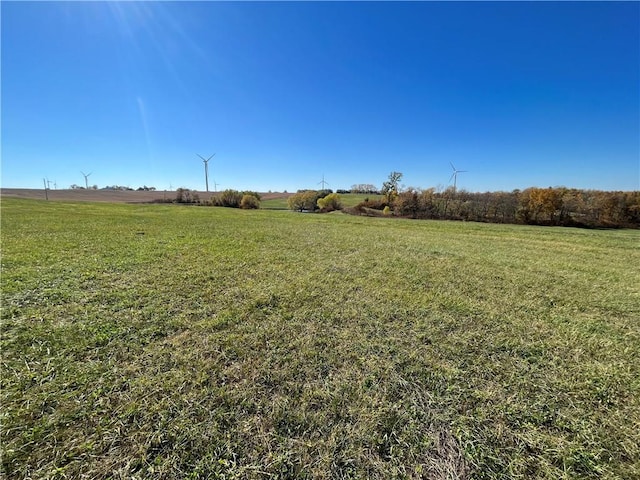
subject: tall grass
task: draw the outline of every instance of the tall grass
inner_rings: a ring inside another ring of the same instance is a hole
[[[2,466],[8,478],[640,478],[640,325],[639,232],[586,230],[354,217],[340,214],[318,215],[176,206],[69,204],[5,199],[2,203],[2,323],[1,340]]]

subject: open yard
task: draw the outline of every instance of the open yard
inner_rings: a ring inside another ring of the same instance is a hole
[[[2,245],[1,420],[2,467],[6,478],[239,478],[379,479],[408,478],[549,478],[640,479],[640,230],[588,230],[356,217],[337,213],[321,215],[272,210],[251,211],[171,205],[48,202],[3,197],[1,208]]]

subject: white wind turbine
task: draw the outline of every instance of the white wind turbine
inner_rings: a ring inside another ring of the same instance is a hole
[[[453,185],[454,189],[454,193],[456,191],[457,179],[458,172],[459,173],[464,173],[468,171],[464,170],[457,170],[455,166],[454,166],[451,161],[450,164],[453,170],[453,174],[451,176],[449,180],[449,184],[453,178],[454,183]]]
[[[85,182],[85,188],[88,189],[88,177],[93,174],[92,173],[91,171],[89,174],[85,174],[85,173],[81,171],[82,175],[84,176]]]

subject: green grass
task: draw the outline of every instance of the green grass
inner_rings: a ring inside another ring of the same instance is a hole
[[[338,213],[319,215],[162,205],[72,204],[2,199],[1,446],[5,478],[481,478],[599,478],[640,479],[640,231],[607,231],[354,217]]]
[[[340,194],[340,198],[342,203],[344,207],[353,207],[366,200],[366,199],[373,200],[378,200],[385,198],[381,195],[367,194]]]
[[[341,203],[342,203],[344,207],[353,207],[367,199],[373,200],[382,198],[382,195],[360,194],[340,194]],[[261,209],[280,210],[288,210],[287,198],[272,198],[274,199],[262,200],[261,203]]]
[[[288,210],[287,198],[283,197],[275,198],[265,200],[261,200],[260,204],[260,208],[264,209],[275,210]]]

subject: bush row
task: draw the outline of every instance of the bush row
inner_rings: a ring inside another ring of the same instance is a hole
[[[328,212],[342,209],[340,198],[338,193],[334,193],[330,190],[324,190],[300,190],[295,194],[288,198],[288,205],[291,210],[303,212],[314,212],[318,210],[322,212]]]
[[[260,208],[260,196],[257,192],[247,191],[240,192],[236,190],[228,189],[211,197],[211,205],[234,208],[251,209],[256,209]]]
[[[201,201],[198,192],[184,188],[178,188],[176,191],[175,203],[194,204],[249,209],[256,209],[260,208],[260,203],[261,197],[259,193],[251,191],[245,191],[241,192],[236,190],[228,189],[213,195],[209,201]]]

